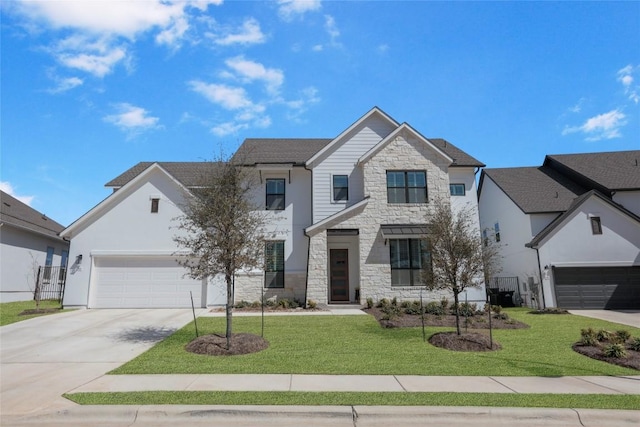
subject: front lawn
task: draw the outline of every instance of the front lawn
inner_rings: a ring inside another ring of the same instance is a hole
[[[40,308],[44,312],[25,315],[19,314],[26,310],[35,310],[36,306],[35,301],[23,301],[4,303],[0,303],[0,326],[2,326],[43,315],[50,314],[62,311],[54,309],[60,309],[61,305],[58,301],[48,300],[44,300],[40,302]]]
[[[494,330],[494,339],[502,345],[502,350],[478,353],[452,352],[423,342],[421,328],[382,329],[372,316],[282,316],[265,318],[265,337],[270,343],[269,348],[258,353],[228,357],[215,357],[188,353],[183,347],[195,337],[193,322],[186,326],[135,359],[111,372],[113,374],[237,374],[241,373],[256,374],[288,373],[293,374],[358,374],[511,376],[541,376],[638,375],[638,371],[591,359],[574,352],[570,346],[580,339],[580,328],[608,329],[613,330],[626,329],[634,336],[640,336],[640,329],[574,315],[530,315],[527,309],[507,309],[507,313],[515,319],[530,325],[530,329]],[[247,332],[260,335],[261,318],[257,317],[234,317],[234,332]],[[198,323],[199,333],[224,333],[225,318],[199,318]],[[427,336],[452,328],[428,327]]]

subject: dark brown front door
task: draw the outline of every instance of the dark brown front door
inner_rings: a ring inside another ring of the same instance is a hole
[[[330,300],[337,302],[349,302],[349,274],[348,251],[347,249],[330,249]]]

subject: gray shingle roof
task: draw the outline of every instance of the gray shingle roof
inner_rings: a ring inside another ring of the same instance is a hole
[[[4,192],[0,192],[0,221],[3,223],[30,230],[37,233],[60,239],[58,235],[65,227],[8,194]]]
[[[504,192],[524,213],[562,212],[568,209],[576,198],[587,191],[587,190],[552,168],[545,166],[539,167],[527,167],[484,169],[482,174],[491,178]]]
[[[306,161],[332,141],[332,139],[328,139],[272,138],[250,138],[245,140],[232,158],[234,160],[246,165],[253,165],[259,163],[267,163],[304,165]]]
[[[629,151],[573,154],[551,155],[546,156],[544,165],[553,167],[566,173],[576,181],[587,180],[599,185],[610,191],[617,190],[640,190],[640,150]]]
[[[455,167],[482,167],[486,166],[486,165],[468,154],[446,140],[439,138],[428,138],[433,144],[443,151],[450,157],[454,159],[454,163],[450,166]]]
[[[215,164],[214,162],[140,162],[117,177],[105,184],[106,187],[121,187],[137,176],[153,164],[157,163],[183,185],[187,187],[192,187],[200,185],[204,177],[211,166]]]

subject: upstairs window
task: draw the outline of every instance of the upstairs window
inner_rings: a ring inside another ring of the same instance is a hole
[[[398,204],[403,203],[427,203],[426,171],[387,171],[387,183],[388,203]]]
[[[465,185],[463,184],[450,184],[450,194],[453,196],[465,196]]]
[[[590,219],[592,234],[594,235],[598,235],[602,234],[602,230],[601,219],[600,217],[591,217]]]
[[[266,210],[285,210],[285,179],[266,179]]]
[[[265,244],[265,288],[284,288],[284,241],[267,241]]]
[[[494,230],[495,240],[496,242],[500,242],[501,240],[499,223],[497,221],[494,225]]]
[[[349,196],[348,191],[348,175],[333,175],[332,183],[333,187],[333,201],[347,201]]]
[[[413,239],[389,239],[392,286],[419,286],[423,283],[421,276],[423,267],[430,267],[431,264],[430,255],[427,249],[427,243],[425,240]]]
[[[153,213],[158,213],[159,209],[159,203],[160,199],[158,198],[152,198],[151,201],[151,208],[150,212]]]

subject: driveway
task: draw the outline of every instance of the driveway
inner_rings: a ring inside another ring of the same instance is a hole
[[[192,312],[187,309],[121,309],[103,310],[94,309],[75,311],[36,318],[0,327],[0,405],[3,415],[29,414],[45,410],[62,410],[77,405],[64,399],[61,395],[98,377],[132,359],[192,320]]]
[[[584,310],[569,310],[571,314],[603,320],[630,326],[640,328],[640,310]]]

